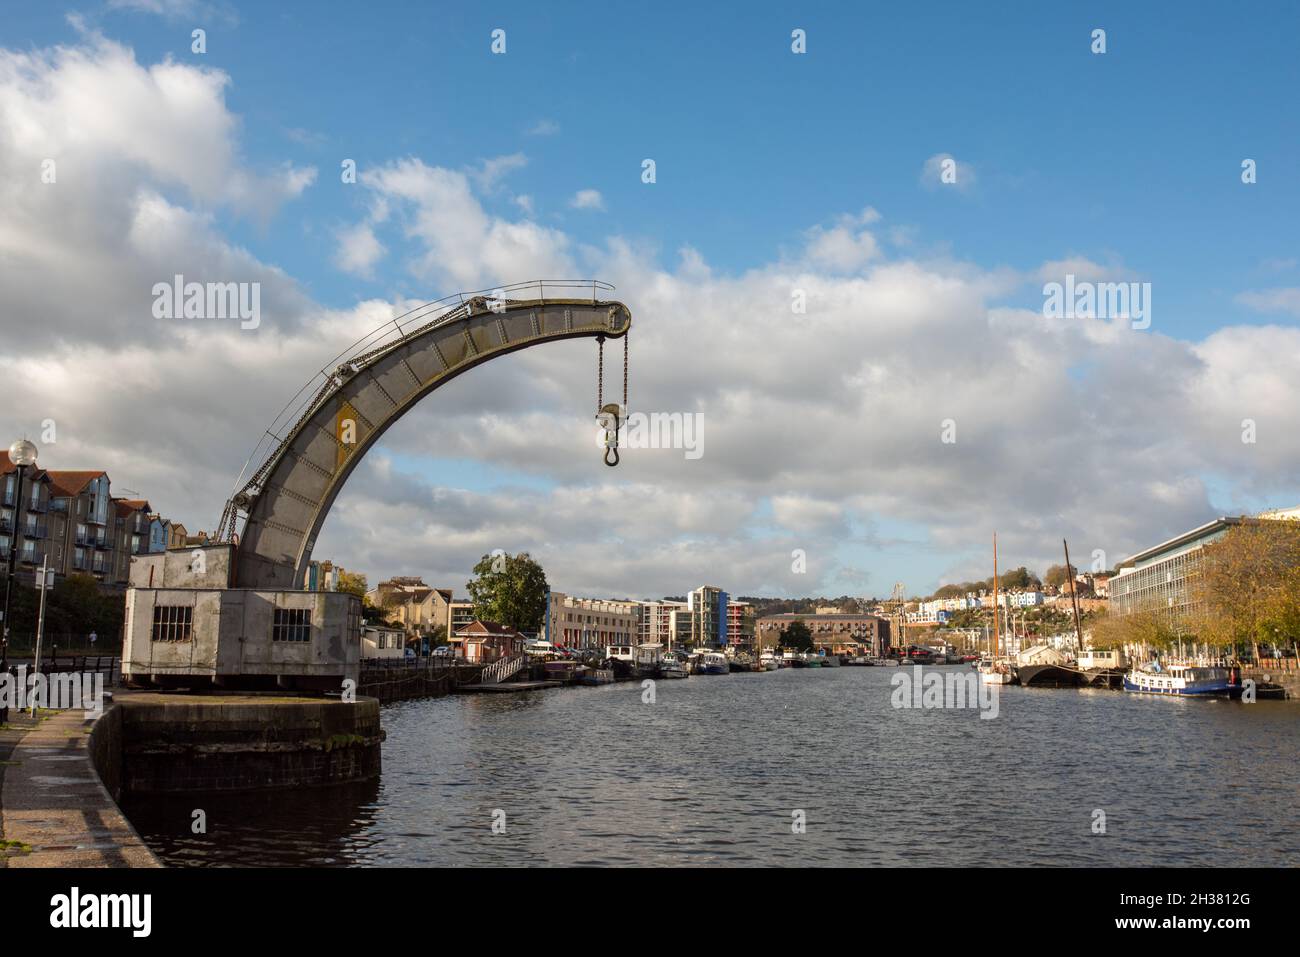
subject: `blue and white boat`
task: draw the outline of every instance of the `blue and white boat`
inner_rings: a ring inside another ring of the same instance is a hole
[[[1225,667],[1176,664],[1163,667],[1156,662],[1142,668],[1135,668],[1125,675],[1123,684],[1126,691],[1151,694],[1190,696],[1226,696],[1240,690],[1240,686],[1233,684],[1231,671]]]
[[[730,674],[730,667],[725,655],[718,652],[708,652],[702,655],[699,673],[711,675]]]

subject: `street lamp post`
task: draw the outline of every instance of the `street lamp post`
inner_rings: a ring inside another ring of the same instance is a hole
[[[14,442],[8,450],[9,459],[17,466],[16,493],[13,506],[14,528],[8,562],[8,572],[6,580],[3,613],[3,632],[0,638],[0,670],[7,669],[7,653],[10,630],[10,605],[16,565],[16,559],[21,539],[21,525],[19,518],[23,500],[23,485],[26,469],[35,464],[37,457],[37,447],[25,438]]]

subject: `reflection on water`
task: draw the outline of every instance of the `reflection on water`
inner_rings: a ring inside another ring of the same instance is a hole
[[[656,704],[643,704],[639,683],[506,695],[456,696],[385,707],[384,774],[379,783],[347,788],[127,801],[126,812],[152,847],[172,865],[595,865],[628,864],[999,865],[1300,864],[1300,835],[1289,823],[1300,789],[1294,770],[1300,746],[1300,703],[1176,700],[1101,691],[1004,688],[998,718],[981,721],[976,711],[896,710],[890,706],[892,668],[847,668],[692,678],[658,683]],[[206,811],[208,834],[191,834],[191,812]],[[794,811],[806,812],[807,833],[791,833]],[[1106,834],[1092,834],[1094,809],[1105,811]],[[493,811],[505,811],[506,833],[492,833]]]

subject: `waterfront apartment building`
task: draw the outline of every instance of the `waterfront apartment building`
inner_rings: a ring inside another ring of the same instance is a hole
[[[688,602],[664,599],[659,601],[638,602],[638,639],[640,643],[658,643],[666,648],[689,647],[691,639],[691,612]]]
[[[728,594],[718,587],[705,585],[688,593],[688,603],[691,613],[691,643],[697,647],[723,647],[728,643]]]
[[[631,645],[638,641],[641,631],[640,603],[626,600],[579,598],[551,590],[548,595],[548,603],[545,620],[545,638],[559,647],[582,649],[598,649],[613,645]]]
[[[752,647],[755,641],[756,627],[756,613],[754,608],[750,603],[734,600],[730,600],[727,605],[727,643],[731,648],[746,647]]]
[[[21,502],[18,498],[16,467],[4,456],[0,459],[0,577],[5,577],[10,549],[17,549],[16,579],[32,581],[44,559],[58,580],[74,574],[87,574],[105,587],[120,588],[127,586],[132,556],[162,552],[166,547],[166,537],[154,538],[153,523],[160,520],[145,499],[113,498],[108,473],[98,470],[47,470],[33,467],[25,471]]]
[[[780,643],[782,631],[795,621],[802,621],[809,627],[816,648],[834,654],[883,656],[889,651],[891,644],[890,620],[879,616],[858,614],[809,614],[791,613],[763,617],[757,620],[756,633],[761,649],[776,648]]]
[[[1136,554],[1122,562],[1117,574],[1106,581],[1111,614],[1122,615],[1153,611],[1165,616],[1167,622],[1177,628],[1185,627],[1198,609],[1188,584],[1206,546],[1223,537],[1233,526],[1264,521],[1300,521],[1300,506],[1292,508],[1267,510],[1256,516],[1220,516],[1205,524]]]
[[[1175,627],[1187,625],[1196,609],[1189,585],[1190,577],[1199,561],[1205,546],[1223,537],[1230,528],[1252,519],[1241,517],[1221,516],[1205,524],[1138,553],[1122,562],[1117,574],[1109,580],[1110,610],[1113,615],[1125,616],[1141,612],[1157,612]]]

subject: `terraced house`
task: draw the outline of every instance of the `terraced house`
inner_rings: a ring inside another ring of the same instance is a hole
[[[367,593],[366,598],[372,605],[386,610],[400,625],[411,643],[423,638],[441,640],[469,625],[474,620],[472,603],[454,600],[452,589],[428,586],[419,576],[397,576],[382,582]]]

